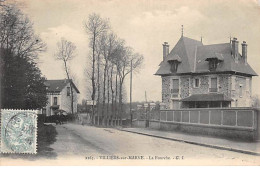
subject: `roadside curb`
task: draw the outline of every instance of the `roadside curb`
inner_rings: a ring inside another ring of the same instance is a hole
[[[148,136],[159,138],[175,141],[182,142],[195,145],[199,145],[201,146],[213,148],[223,150],[225,150],[237,152],[247,154],[260,156],[260,153],[259,152],[255,152],[246,150],[239,149],[228,147],[221,146],[209,144],[200,143],[192,141],[180,139],[175,138],[171,138],[162,136],[156,135],[145,133],[140,132],[132,131],[121,129],[118,128],[118,130],[119,130],[132,133]]]

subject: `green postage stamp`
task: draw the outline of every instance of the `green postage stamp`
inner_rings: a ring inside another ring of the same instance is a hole
[[[21,153],[36,154],[37,150],[37,111],[35,110],[20,110],[2,109],[1,112],[1,152],[4,153]]]

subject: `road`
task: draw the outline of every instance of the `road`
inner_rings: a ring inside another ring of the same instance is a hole
[[[79,161],[80,160],[87,162],[89,164],[96,164],[95,162],[99,161],[99,164],[136,164],[143,165],[141,164],[157,165],[161,164],[166,165],[168,164],[173,165],[259,165],[260,158],[257,156],[217,149],[173,141],[130,133],[110,128],[98,128],[89,126],[85,126],[73,124],[56,125],[56,129],[58,133],[55,143],[50,146],[57,153],[57,157],[59,160],[70,159],[70,160],[74,159],[74,164],[78,164],[75,160]],[[109,160],[106,158],[112,159],[114,160]]]

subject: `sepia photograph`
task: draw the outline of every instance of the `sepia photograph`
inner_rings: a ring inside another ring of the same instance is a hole
[[[0,166],[260,166],[260,88],[256,87],[260,84],[260,0],[97,0],[0,0],[0,139]]]

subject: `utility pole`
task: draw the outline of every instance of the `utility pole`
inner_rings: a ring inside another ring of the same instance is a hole
[[[147,99],[146,90],[145,92],[145,98],[147,104]]]
[[[131,124],[131,128],[132,126],[133,119],[132,108],[132,59],[131,61],[131,66],[130,79],[130,112]]]
[[[146,119],[146,123],[145,127],[148,127],[148,116],[147,112],[148,114],[147,109],[149,108],[145,106],[145,111]],[[146,105],[148,105],[147,100],[147,95],[145,90],[145,99]]]

